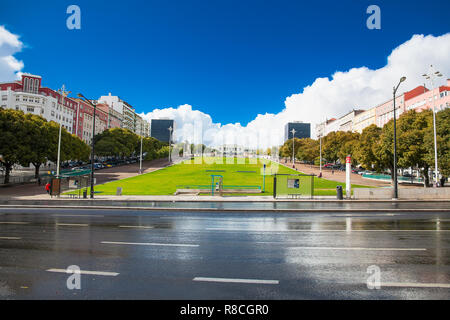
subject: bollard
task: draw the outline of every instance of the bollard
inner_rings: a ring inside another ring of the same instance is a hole
[[[341,185],[339,185],[336,187],[337,193],[337,199],[339,200],[343,200],[343,189]]]

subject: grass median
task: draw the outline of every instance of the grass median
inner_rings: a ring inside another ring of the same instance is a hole
[[[253,193],[250,195],[263,195],[267,196],[273,194],[273,178],[272,174],[276,173],[283,174],[297,174],[300,172],[268,160],[243,158],[197,158],[192,161],[186,161],[156,171],[95,186],[95,192],[104,195],[115,195],[118,187],[122,187],[122,195],[173,195],[179,189],[186,189],[208,188],[211,184],[212,179],[210,175],[221,175],[223,178],[223,185],[237,189],[243,188],[250,189],[263,188],[263,165],[266,164],[265,175],[265,192],[257,193]],[[322,178],[314,177],[314,186],[315,190],[314,195],[336,195],[336,186],[341,185],[345,191],[345,183],[328,180]],[[367,188],[367,186],[357,185],[352,185],[352,188]]]

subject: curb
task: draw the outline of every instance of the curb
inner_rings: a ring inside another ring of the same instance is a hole
[[[325,212],[363,212],[361,213],[370,212],[374,213],[379,212],[409,212],[407,213],[416,212],[450,212],[450,209],[338,209],[340,208],[332,209],[232,209],[210,208],[177,208],[155,207],[136,207],[104,206],[64,206],[58,205],[54,206],[44,205],[0,205],[0,208],[39,208],[62,209],[76,209],[80,210],[87,209],[112,210],[129,210],[152,211],[177,211],[200,212],[249,212],[253,213],[258,212]]]

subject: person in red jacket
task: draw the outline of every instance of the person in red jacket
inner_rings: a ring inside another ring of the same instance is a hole
[[[45,186],[45,188],[48,194],[50,194],[50,190],[51,184],[49,183],[48,182]]]

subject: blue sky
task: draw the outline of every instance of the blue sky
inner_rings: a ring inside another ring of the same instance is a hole
[[[434,0],[424,1],[367,1],[363,0],[313,1],[194,0],[176,1],[165,0],[155,1],[33,1],[2,1],[0,13],[0,24],[19,37],[26,47],[14,56],[25,63],[23,71],[44,76],[44,86],[58,88],[64,83],[73,92],[82,91],[85,96],[96,98],[109,92],[120,96],[135,106],[138,112],[149,112],[155,108],[176,107],[185,103],[210,115],[215,122],[226,123],[239,122],[244,125],[255,118],[258,113],[276,113],[283,109],[286,97],[300,92],[318,77],[329,77],[336,71],[365,66],[371,69],[382,68],[386,63],[386,59],[393,49],[411,38],[412,34],[441,35],[450,31],[450,1]],[[81,30],[67,30],[66,25],[66,9],[71,3],[80,6],[82,15]],[[367,30],[366,25],[366,7],[375,3],[381,7],[381,30]]]

